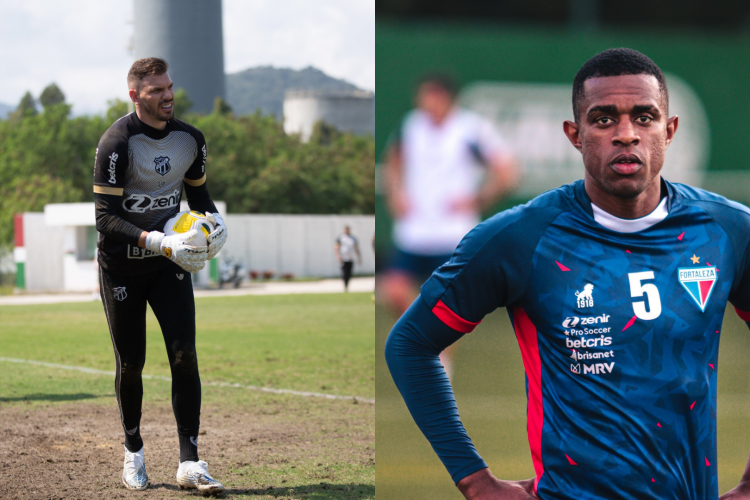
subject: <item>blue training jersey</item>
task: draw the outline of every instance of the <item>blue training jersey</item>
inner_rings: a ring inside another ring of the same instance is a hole
[[[526,373],[528,436],[536,477],[535,490],[542,500],[639,499],[705,500],[718,498],[716,427],[716,398],[719,338],[727,301],[731,301],[744,321],[750,321],[750,209],[717,195],[683,185],[663,182],[668,196],[668,216],[659,223],[636,233],[620,233],[597,224],[582,180],[541,195],[529,203],[498,214],[473,229],[458,246],[451,260],[438,269],[423,286],[420,298],[394,328],[388,341],[386,356],[395,381],[414,417],[456,482],[485,466],[462,427],[448,381],[441,373],[430,386],[422,376],[440,369],[436,357],[441,349],[475,327],[486,314],[506,306],[518,340]]]

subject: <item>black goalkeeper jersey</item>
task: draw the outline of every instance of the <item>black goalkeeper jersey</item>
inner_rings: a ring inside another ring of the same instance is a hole
[[[159,130],[142,123],[135,113],[130,113],[114,123],[100,139],[96,154],[93,187],[96,199],[97,227],[100,232],[98,244],[100,266],[111,272],[138,274],[152,271],[168,265],[169,260],[136,245],[142,231],[163,231],[166,220],[178,213],[184,184],[187,188],[191,209],[216,211],[205,189],[207,148],[203,134],[193,126],[176,119],[168,121],[165,130]],[[199,199],[209,202],[198,208],[193,202]]]

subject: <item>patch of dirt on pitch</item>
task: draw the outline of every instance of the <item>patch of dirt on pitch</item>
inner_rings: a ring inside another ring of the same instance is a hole
[[[141,424],[150,489],[140,492],[125,490],[121,483],[123,457],[122,432],[116,403],[107,402],[0,407],[0,498],[21,499],[38,499],[183,498],[197,496],[195,492],[179,491],[175,479],[179,456],[175,419],[169,402],[145,402]],[[370,404],[354,404],[350,402],[285,398],[265,399],[256,404],[230,408],[214,405],[203,405],[199,455],[209,463],[209,471],[228,488],[224,498],[273,498],[311,498],[293,493],[314,488],[329,488],[336,478],[328,471],[340,466],[374,468],[374,407]],[[343,493],[330,498],[371,498],[374,487],[366,486],[367,492],[356,491],[359,485],[339,485],[342,491],[354,488],[354,494]],[[282,477],[286,468],[295,470],[288,481]]]

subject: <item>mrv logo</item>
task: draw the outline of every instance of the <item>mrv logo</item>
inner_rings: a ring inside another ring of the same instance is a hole
[[[179,205],[181,194],[180,190],[174,190],[173,193],[167,195],[152,197],[146,194],[132,194],[122,202],[122,206],[126,211],[134,213],[143,213],[149,210],[160,210],[175,207]]]
[[[568,317],[563,321],[562,326],[565,328],[573,328],[579,325],[582,326],[591,325],[601,323],[607,323],[611,315],[604,314],[596,317],[592,317],[580,318],[575,316],[573,317]]]
[[[571,372],[578,374],[601,374],[612,373],[615,362],[609,363],[598,363],[590,365],[582,364],[579,363],[571,364],[570,367]]]

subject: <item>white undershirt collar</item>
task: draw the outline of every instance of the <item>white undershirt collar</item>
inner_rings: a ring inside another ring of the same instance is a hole
[[[635,233],[646,229],[664,220],[669,214],[667,206],[668,197],[664,196],[661,200],[657,207],[649,214],[643,217],[636,219],[621,219],[609,213],[592,203],[591,204],[595,221],[606,228],[616,232],[627,233]]]

